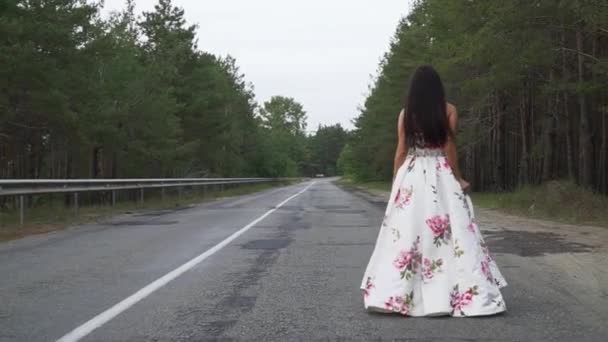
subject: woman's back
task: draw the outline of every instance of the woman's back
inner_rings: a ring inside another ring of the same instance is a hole
[[[451,132],[448,121],[448,108],[443,85],[439,76],[435,70],[429,66],[420,66],[415,72],[412,78],[407,97],[405,107],[406,118],[405,121],[405,133],[408,146],[415,147],[421,141],[424,145],[437,146],[444,146]]]
[[[425,140],[425,136],[421,129],[415,127],[421,127],[416,121],[413,124],[415,128],[413,133],[414,137],[412,143],[414,144],[410,147],[419,149],[424,148],[436,149],[443,148],[447,142],[447,139],[444,143],[436,142],[428,142]],[[456,131],[456,122],[450,119],[456,115],[456,108],[453,104],[446,102],[445,115],[448,125],[448,138],[449,140],[449,135]],[[435,123],[437,125],[444,125],[443,120],[440,120]],[[405,109],[403,109],[403,113],[405,113]]]
[[[499,290],[506,283],[486,247],[475,219],[471,201],[464,191],[466,182],[462,178],[458,169],[454,139],[457,120],[456,108],[445,101],[443,90],[439,77],[433,69],[425,66],[418,69],[413,77],[407,104],[399,116],[398,125],[398,144],[395,160],[395,175],[389,200],[373,254],[368,265],[361,286],[363,290],[366,309],[383,312],[396,312],[411,316],[443,315],[470,316],[495,314],[507,310]]]

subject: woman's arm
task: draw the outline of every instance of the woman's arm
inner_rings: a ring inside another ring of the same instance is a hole
[[[461,172],[459,166],[458,160],[458,156],[455,139],[456,137],[458,118],[458,114],[456,108],[452,105],[448,103],[447,113],[448,111],[448,121],[451,133],[448,136],[448,140],[444,148],[445,153],[449,164],[453,171],[454,175],[459,182],[464,191],[469,188],[470,184],[464,180]]]
[[[395,154],[394,160],[393,181],[399,168],[404,162],[407,156],[408,148],[406,143],[406,139],[404,122],[404,118],[405,114],[403,109],[399,114],[398,121],[398,142]]]

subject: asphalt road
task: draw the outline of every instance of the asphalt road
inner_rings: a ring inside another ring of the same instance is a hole
[[[152,211],[116,217],[106,223],[77,227],[65,231],[27,238],[0,245],[0,341],[55,341],[221,242],[244,227],[248,230],[170,281],[92,331],[82,341],[196,341],[219,340],[289,341],[338,340],[462,341],[606,341],[608,313],[605,246],[585,237],[565,239],[570,235],[546,231],[537,227],[519,231],[504,228],[517,221],[494,214],[480,215],[487,241],[510,285],[503,291],[509,311],[503,315],[486,318],[406,318],[396,315],[369,314],[364,311],[359,286],[364,269],[372,251],[384,208],[380,200],[342,189],[325,179],[213,202],[182,210],[170,211]],[[268,214],[277,205],[300,191],[300,194]],[[264,218],[255,224],[250,223],[265,214]]]

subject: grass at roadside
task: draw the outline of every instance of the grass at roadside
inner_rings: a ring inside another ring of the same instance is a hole
[[[390,192],[391,188],[391,182],[381,181],[359,182],[349,178],[341,177],[336,183],[347,186],[352,186],[357,187],[368,190],[381,191],[386,192]]]
[[[552,181],[543,185],[524,187],[512,192],[490,193],[485,192],[472,194],[474,204],[483,208],[493,209],[520,216],[551,220],[564,223],[608,227],[608,197],[594,193],[569,182],[559,181]],[[390,192],[390,182],[358,182],[351,179],[341,178],[338,183],[347,186],[356,187],[373,192]]]
[[[494,193],[474,193],[472,197],[475,204],[485,208],[496,209],[512,214],[573,224],[581,224],[608,227],[608,197],[594,193],[569,182],[553,181],[542,185],[523,187],[514,192]]]
[[[0,241],[8,241],[35,234],[40,234],[63,229],[75,225],[101,221],[115,215],[128,213],[138,210],[145,210],[177,208],[210,201],[218,198],[236,196],[261,191],[274,187],[289,184],[285,182],[272,184],[264,183],[246,185],[225,189],[224,191],[210,190],[204,193],[200,190],[184,191],[181,197],[168,191],[163,201],[158,194],[147,197],[143,203],[136,201],[118,201],[114,207],[110,205],[101,205],[81,206],[76,214],[74,208],[64,205],[62,201],[47,203],[27,209],[25,213],[25,221],[22,227],[19,222],[19,212],[15,210],[0,210]]]

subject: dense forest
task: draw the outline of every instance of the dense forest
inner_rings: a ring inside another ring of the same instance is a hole
[[[400,23],[388,52],[383,59],[360,114],[355,123],[356,127],[340,158],[340,166],[343,171],[363,180],[378,179],[390,180],[396,139],[397,114],[402,107],[409,77],[415,67],[421,64],[433,64],[442,75],[449,101],[458,107],[460,119],[458,141],[461,166],[466,177],[472,181],[476,190],[510,190],[526,184],[536,184],[555,179],[568,179],[603,193],[608,193],[608,2],[603,0],[538,0],[532,1],[506,0],[420,0],[415,2],[413,10]]]
[[[335,162],[344,142],[346,132],[339,126],[319,127],[320,136],[306,134],[306,111],[295,99],[279,95],[260,105],[255,102],[253,86],[246,81],[233,58],[215,56],[200,49],[196,37],[196,26],[185,22],[183,9],[174,6],[170,0],[159,0],[153,11],[136,16],[134,0],[127,0],[123,11],[106,17],[101,16],[102,1],[72,0],[5,0],[0,3],[0,178],[86,178],[243,176],[294,176],[324,172],[335,173]],[[327,131],[338,133],[340,141],[332,164],[325,150],[319,147],[326,139]]]

